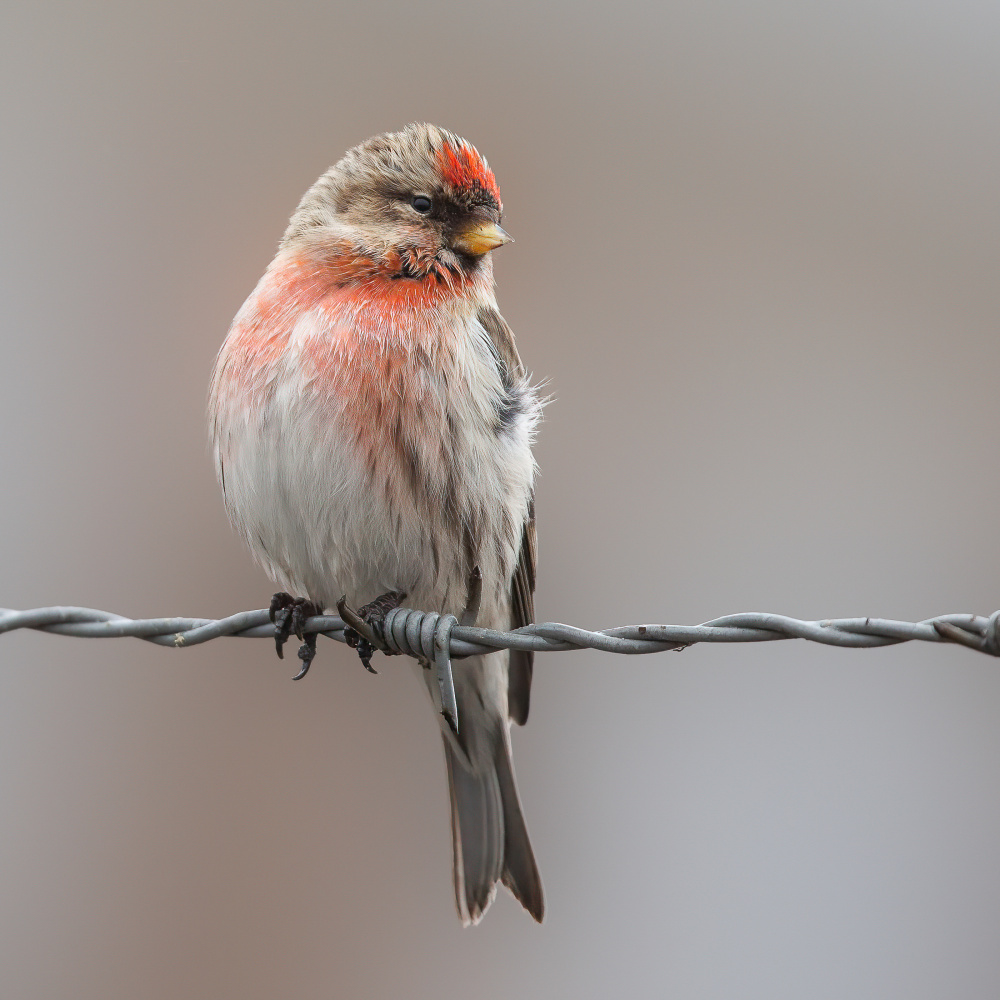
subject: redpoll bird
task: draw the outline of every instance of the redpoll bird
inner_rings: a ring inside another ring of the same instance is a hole
[[[334,607],[346,594],[377,637],[382,616],[405,597],[409,607],[461,615],[481,586],[478,625],[507,629],[532,622],[535,569],[532,438],[541,408],[495,300],[491,251],[510,240],[499,224],[502,206],[493,172],[470,143],[433,125],[413,124],[399,132],[380,135],[351,150],[308,190],[291,219],[275,258],[236,317],[216,363],[210,399],[211,432],[218,474],[230,518],[269,575],[285,589],[271,602],[280,644],[310,614]],[[502,881],[537,921],[543,919],[543,890],[520,807],[511,760],[509,722],[526,723],[532,674],[532,654],[501,652],[454,661],[459,727],[441,721],[450,790],[456,903],[464,924],[478,922]],[[305,673],[314,652],[315,635],[300,650]],[[373,647],[353,634],[366,665]],[[420,668],[433,697],[434,673]]]

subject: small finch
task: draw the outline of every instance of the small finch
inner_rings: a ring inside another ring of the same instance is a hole
[[[284,589],[271,600],[278,647],[310,615],[334,608],[345,594],[377,639],[385,613],[406,598],[406,606],[457,615],[479,602],[478,625],[506,629],[532,623],[535,558],[532,439],[541,410],[494,294],[491,251],[511,240],[499,225],[502,207],[494,174],[471,143],[428,124],[413,124],[398,132],[377,136],[351,150],[304,194],[270,266],[235,318],[214,370],[210,401],[211,432],[217,470],[230,518],[266,571]],[[503,651],[454,661],[458,729],[440,716],[450,793],[456,906],[464,924],[479,922],[502,882],[537,921],[543,919],[543,890],[521,810],[511,759],[510,722],[527,722],[533,654]],[[370,640],[348,630],[366,666],[374,650]],[[314,634],[300,648],[304,675],[315,650]],[[435,674],[423,664],[417,668],[434,699]]]

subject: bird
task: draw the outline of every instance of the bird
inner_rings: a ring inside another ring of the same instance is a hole
[[[295,210],[268,269],[233,320],[212,374],[209,404],[210,435],[217,474],[230,520],[267,574],[281,587],[270,602],[278,651],[291,632],[302,638],[300,678],[310,667],[317,637],[301,631],[308,616],[353,606],[376,640],[385,614],[406,599],[407,606],[459,616],[478,603],[478,625],[502,630],[533,622],[536,557],[533,445],[543,403],[526,372],[495,296],[492,252],[512,240],[501,226],[502,204],[494,173],[472,143],[434,124],[413,123],[398,131],[380,134],[351,149],[310,187]],[[531,651],[501,651],[454,661],[457,720],[438,712],[450,795],[455,903],[464,926],[480,922],[502,883],[537,922],[544,918],[544,891],[523,815],[512,763],[510,728],[528,719],[533,664]],[[350,628],[346,633],[367,668],[377,646]],[[414,663],[433,701],[436,684],[428,663]]]

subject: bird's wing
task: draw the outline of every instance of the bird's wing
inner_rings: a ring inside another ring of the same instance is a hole
[[[511,583],[511,628],[515,629],[534,622],[534,594],[536,574],[536,533],[533,496],[529,501],[527,516],[523,526],[519,558]],[[523,383],[525,376],[524,368],[518,354],[511,329],[495,308],[483,308],[478,318],[489,336],[498,364],[505,388],[513,388]],[[510,717],[520,725],[524,725],[528,716],[533,668],[533,652],[511,650],[509,662],[508,700]]]
[[[536,556],[536,531],[534,513],[534,503],[533,498],[529,505],[528,517],[524,525],[519,559],[512,583],[511,627],[515,629],[534,622],[534,599]],[[533,651],[511,651],[509,666],[508,699],[511,718],[520,725],[525,725],[528,715],[533,667]]]

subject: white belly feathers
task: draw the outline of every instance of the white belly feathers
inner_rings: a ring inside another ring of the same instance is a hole
[[[347,385],[337,372],[338,352],[322,346],[332,337],[321,312],[313,310],[301,316],[281,354],[256,372],[254,392],[230,391],[227,382],[240,365],[227,356],[232,335],[221,351],[212,390],[218,416],[212,435],[217,467],[232,518],[267,571],[295,596],[305,596],[330,609],[343,593],[355,607],[391,590],[406,590],[408,606],[461,613],[471,566],[479,564],[484,580],[481,624],[506,626],[510,585],[533,486],[532,437],[540,405],[525,380],[506,381],[488,335],[474,314],[459,322],[451,315],[452,343],[444,346],[411,341],[405,331],[366,343],[365,363],[350,365],[356,381]]]

